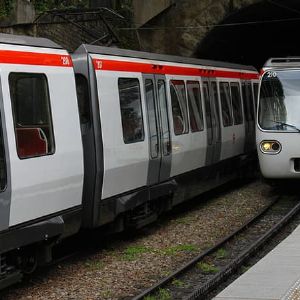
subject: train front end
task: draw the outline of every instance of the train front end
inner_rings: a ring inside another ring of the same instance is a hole
[[[256,135],[256,141],[260,167],[261,172],[264,177],[268,179],[295,179],[300,178],[300,58],[276,58],[268,61],[264,67],[264,72],[261,77],[260,82]]]

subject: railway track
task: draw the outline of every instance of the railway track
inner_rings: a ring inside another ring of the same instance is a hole
[[[153,286],[144,291],[140,294],[133,298],[133,300],[152,299],[182,299],[186,300],[197,299],[207,299],[210,293],[238,269],[242,267],[248,259],[252,256],[263,246],[296,215],[300,212],[300,203],[295,195],[290,197],[278,197],[249,221],[217,244],[191,260],[167,277],[163,279]]]

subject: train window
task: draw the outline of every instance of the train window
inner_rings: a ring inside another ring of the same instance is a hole
[[[244,108],[244,112],[246,120],[247,121],[253,121],[254,119],[254,113],[252,104],[253,102],[251,94],[251,85],[248,83],[243,83],[242,86],[243,104]]]
[[[80,119],[81,124],[85,124],[90,122],[90,118],[89,93],[88,82],[85,76],[84,76],[80,74],[76,74],[75,77],[76,83],[76,87],[78,102],[79,113]]]
[[[225,82],[221,82],[219,85],[220,91],[220,96],[222,111],[223,126],[225,127],[232,126],[233,122],[232,117],[232,107],[231,103],[230,92],[229,83]]]
[[[189,129],[188,128],[188,122],[187,105],[185,87],[184,81],[180,80],[171,80],[170,83],[170,89],[172,105],[173,122],[174,126],[174,131],[175,135],[179,135],[183,134],[188,133]]]
[[[47,78],[44,74],[18,73],[11,73],[9,76],[9,82],[13,113],[18,157],[22,159],[31,157],[35,157],[53,154],[55,149],[51,114],[50,101]]]
[[[243,118],[241,102],[241,96],[239,83],[231,83],[231,93],[233,110],[234,124],[237,125],[242,124],[243,122]]]
[[[213,127],[217,129],[215,132],[216,134],[216,136],[214,136],[214,139],[219,141],[221,138],[220,124],[220,110],[218,98],[218,93],[217,84],[214,80],[212,83],[211,81],[211,96],[212,110],[213,108],[212,115],[212,121]]]
[[[139,142],[144,140],[144,131],[142,113],[141,99],[139,79],[135,78],[119,78],[118,83],[120,103],[121,114],[123,134],[123,139],[126,144],[131,143]]]
[[[212,142],[212,121],[211,110],[210,99],[209,90],[209,86],[208,82],[203,82],[203,94],[205,105],[205,113],[207,126],[208,144],[210,145]]]
[[[161,79],[160,78],[157,82],[158,94],[158,99],[160,104],[161,120],[163,139],[163,154],[165,155],[169,155],[171,151],[170,133],[168,117],[167,99],[166,94],[166,90],[165,81]]]
[[[202,131],[203,129],[203,116],[201,98],[200,87],[199,82],[195,81],[188,81],[187,84],[188,98],[188,102],[190,119],[190,123],[191,131],[194,132]]]
[[[155,104],[154,87],[153,80],[149,79],[146,79],[145,82],[146,101],[147,105],[148,115],[149,130],[150,138],[150,153],[152,158],[154,158],[158,157],[158,140],[157,131],[158,133],[157,126],[156,109]]]

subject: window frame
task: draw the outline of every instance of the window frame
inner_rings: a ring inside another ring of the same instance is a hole
[[[121,123],[122,129],[123,141],[125,145],[133,144],[146,141],[145,140],[145,134],[144,117],[143,113],[144,113],[143,109],[142,100],[141,85],[140,81],[138,77],[118,77],[118,82],[117,80],[118,88],[119,103],[120,111]],[[122,80],[123,79],[128,79],[126,80],[132,79],[137,81],[138,82],[139,96],[139,100],[141,116],[141,121],[142,137],[141,139],[132,141],[126,142],[124,134],[123,120],[122,115],[121,101],[120,92],[120,80]]]
[[[8,83],[10,95],[10,102],[11,104],[14,129],[15,138],[16,146],[16,152],[20,160],[45,157],[54,155],[56,152],[56,146],[54,129],[53,122],[52,110],[50,93],[49,86],[49,82],[46,73],[28,72],[10,72],[8,75]],[[43,77],[45,79],[46,87],[46,92],[48,108],[49,118],[49,128],[52,134],[52,151],[46,154],[42,155],[35,155],[23,157],[19,155],[18,141],[16,132],[17,126],[16,128],[17,123],[16,116],[16,109],[14,104],[12,88],[11,83],[11,76],[15,75],[16,74],[39,76]]]

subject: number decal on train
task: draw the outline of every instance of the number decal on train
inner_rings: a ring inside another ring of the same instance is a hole
[[[277,77],[277,73],[273,71],[269,71],[271,72],[267,72],[267,77],[270,78],[276,78]]]
[[[68,56],[62,56],[61,59],[63,65],[65,66],[69,66],[70,64],[70,60]]]
[[[102,65],[103,65],[101,60],[96,60],[96,64],[98,69],[102,69]]]

